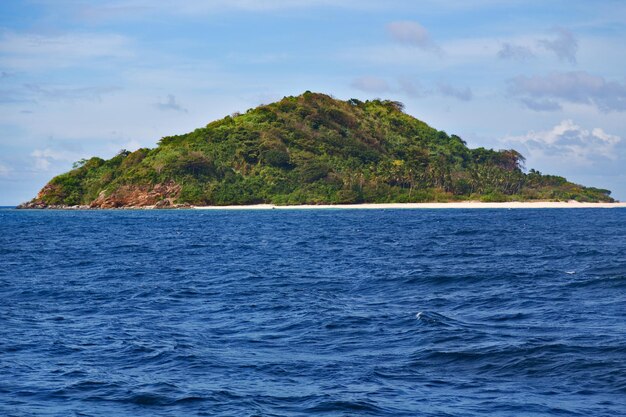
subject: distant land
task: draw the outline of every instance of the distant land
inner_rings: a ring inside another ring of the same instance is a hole
[[[206,206],[233,206],[261,204],[282,205],[324,205],[382,203],[555,201],[614,202],[608,190],[574,184],[562,177],[525,169],[523,156],[515,150],[470,149],[460,137],[437,130],[403,112],[403,103],[378,99],[363,101],[352,99],[343,102],[327,95],[308,92],[229,116],[186,134],[162,138],[155,149],[123,150],[107,161],[97,157],[78,161],[71,171],[55,177],[29,202],[19,208],[120,208]]]

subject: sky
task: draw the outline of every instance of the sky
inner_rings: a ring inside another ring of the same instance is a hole
[[[188,132],[227,115],[309,90],[329,94],[339,99],[390,99],[404,102],[406,112],[436,128],[461,137],[472,147],[519,150],[526,158],[526,167],[565,177],[574,182],[612,190],[615,198],[626,201],[626,2],[620,0],[579,1],[575,0],[411,0],[189,0],[182,2],[159,0],[7,0],[0,2],[0,205],[13,205],[29,200],[55,175],[70,170],[73,162],[93,156],[110,158],[120,150],[154,146],[164,136]]]

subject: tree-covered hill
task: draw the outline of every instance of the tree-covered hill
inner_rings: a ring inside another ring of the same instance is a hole
[[[245,114],[234,114],[183,135],[163,137],[155,149],[140,149],[134,152],[123,151],[108,161],[97,157],[77,162],[73,170],[52,179],[26,207],[89,205],[95,207],[171,206],[176,204],[209,205],[233,205],[262,203],[291,204],[414,202],[476,200],[486,201],[543,200],[613,201],[609,191],[574,184],[561,177],[542,174],[532,169],[526,174],[523,167],[524,157],[514,150],[469,149],[461,138],[439,131],[403,112],[402,103],[383,100],[360,101],[355,99],[340,101],[326,95],[307,92],[297,97],[286,97],[278,102],[248,110]]]

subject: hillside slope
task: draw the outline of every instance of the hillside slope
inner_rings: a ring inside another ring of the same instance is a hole
[[[205,205],[233,205],[263,203],[283,204],[362,203],[480,200],[484,201],[547,200],[613,201],[608,190],[590,188],[571,183],[560,177],[523,170],[524,157],[514,150],[469,149],[461,138],[435,129],[403,112],[402,104],[391,101],[372,100],[363,102],[356,100],[340,101],[326,95],[307,92],[297,97],[286,97],[278,102],[248,110],[245,114],[234,114],[186,134],[162,138],[156,148],[129,152],[124,150],[108,161],[97,157],[77,162],[75,169],[52,179],[33,200],[21,207],[38,207],[86,205],[96,208],[156,206],[165,207],[182,204]]]

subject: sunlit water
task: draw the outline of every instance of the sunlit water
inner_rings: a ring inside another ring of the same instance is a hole
[[[393,416],[552,415],[613,416],[626,414],[626,209],[476,210],[162,211],[24,211],[0,209],[0,416],[141,416],[190,415],[259,416]]]

